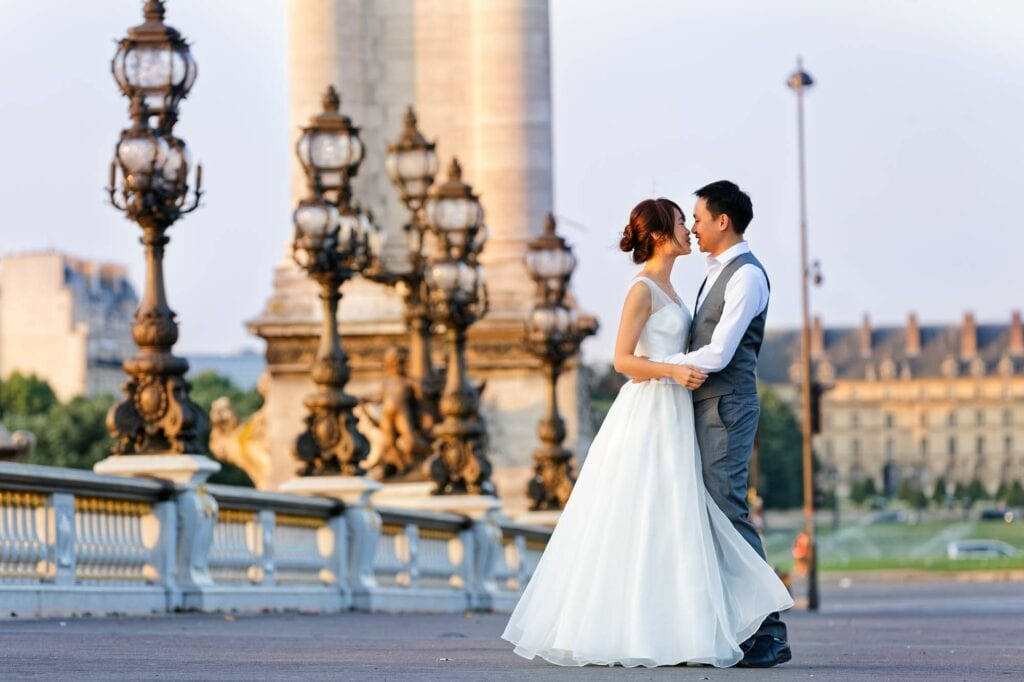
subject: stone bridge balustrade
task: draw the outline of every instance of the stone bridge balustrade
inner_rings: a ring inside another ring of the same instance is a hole
[[[216,485],[202,486],[198,492],[168,481],[101,475],[86,471],[0,462],[0,617],[165,613],[179,609],[210,611],[249,611],[280,610],[424,612],[511,609],[535,568],[550,530],[508,523],[493,514],[474,519],[462,514],[371,506],[363,515],[335,500]],[[213,529],[205,543],[197,523]],[[192,508],[199,498],[210,503],[198,513]]]

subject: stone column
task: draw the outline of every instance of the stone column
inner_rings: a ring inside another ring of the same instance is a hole
[[[523,322],[533,297],[521,284],[529,279],[521,259],[527,242],[542,229],[545,213],[553,208],[548,1],[542,0],[290,0],[291,130],[294,136],[319,107],[320,96],[330,82],[341,92],[342,108],[360,129],[367,154],[354,184],[355,197],[371,209],[390,237],[385,259],[391,268],[403,267],[405,212],[383,169],[386,146],[400,133],[405,107],[415,105],[423,134],[436,142],[443,167],[456,154],[463,163],[466,178],[481,195],[491,236],[483,255],[492,303],[490,314],[470,330],[468,356],[470,376],[488,381],[482,402],[502,493],[524,497],[538,422],[544,410],[544,381],[539,365],[522,344]],[[268,341],[267,419],[273,461],[272,488],[292,475],[291,446],[302,427],[302,398],[314,388],[308,377],[319,316],[315,291],[290,260],[291,225],[281,225],[288,254],[275,273],[274,295],[249,329]],[[406,343],[401,300],[390,289],[357,278],[346,284],[339,312],[343,344],[350,356],[352,376],[348,389],[358,396],[379,392],[383,351],[390,343]],[[574,363],[569,362],[558,390],[568,429],[567,447],[589,444],[589,409]],[[293,191],[297,199],[305,192],[301,168],[293,161]],[[444,344],[440,341],[433,347],[438,361],[443,358]]]

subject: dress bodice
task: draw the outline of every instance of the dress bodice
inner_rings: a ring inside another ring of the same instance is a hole
[[[692,317],[686,307],[675,302],[652,280],[643,276],[637,276],[633,282],[643,282],[650,292],[652,299],[652,312],[643,328],[634,354],[649,357],[663,357],[684,351]]]

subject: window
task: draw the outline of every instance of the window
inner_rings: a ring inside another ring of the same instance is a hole
[[[952,455],[956,454],[956,441],[955,437],[950,437],[948,441],[948,454]]]
[[[983,425],[985,421],[984,416],[984,412],[979,409],[976,413],[976,425]]]
[[[850,444],[850,448],[852,455],[856,457],[860,454],[860,445],[859,440],[853,439]]]
[[[892,414],[885,414],[885,426],[888,428],[892,428],[894,424],[894,419]]]
[[[927,439],[922,438],[920,442],[920,453],[922,457],[927,456],[928,452],[928,443]]]
[[[1003,414],[1003,423],[1006,427],[1012,425],[1013,419],[1013,415],[1011,410],[1005,410]]]
[[[976,440],[976,454],[981,455],[984,451],[984,437],[980,436]]]
[[[948,426],[956,426],[956,416],[955,412],[950,412],[947,417],[947,422]]]
[[[1004,440],[1004,450],[1007,455],[1012,454],[1013,444],[1013,436],[1006,436]]]
[[[857,412],[852,412],[850,419],[850,424],[852,428],[859,428],[859,417]]]
[[[885,454],[887,459],[891,459],[893,455],[893,439],[886,439],[885,444]]]

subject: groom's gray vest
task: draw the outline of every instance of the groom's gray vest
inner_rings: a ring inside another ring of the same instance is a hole
[[[756,371],[757,356],[763,340],[767,307],[751,321],[740,342],[732,359],[727,366],[718,372],[710,374],[704,384],[693,393],[693,401],[698,401],[730,394],[757,394]],[[767,276],[763,266],[750,252],[737,256],[725,266],[696,313],[691,327],[688,348],[694,350],[710,344],[713,332],[720,320],[724,307],[726,286],[737,270],[745,264],[754,264]],[[698,299],[703,289],[703,284]]]

